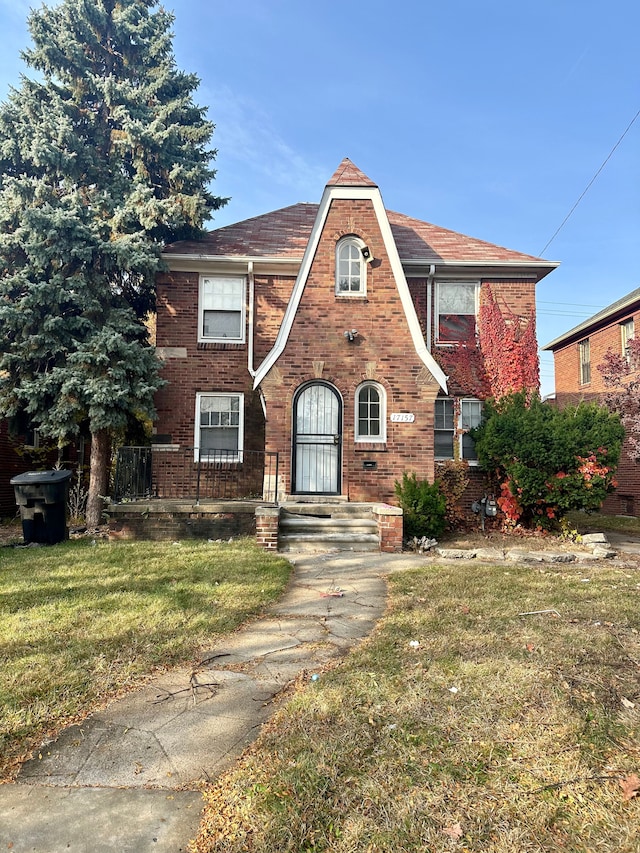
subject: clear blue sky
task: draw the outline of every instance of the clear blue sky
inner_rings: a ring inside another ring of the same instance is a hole
[[[178,66],[202,78],[196,99],[217,125],[214,143],[218,150],[215,192],[233,198],[211,225],[220,226],[301,201],[319,202],[325,183],[345,155],[379,184],[387,208],[520,251],[539,255],[640,109],[640,4],[635,0],[539,0],[525,4],[512,0],[398,0],[389,3],[376,0],[168,0],[165,5],[175,13],[175,50]],[[544,344],[640,285],[640,122],[638,118],[544,256],[562,264],[538,286],[538,341]],[[0,0],[0,100],[23,69],[18,52],[29,43],[25,21],[30,3],[19,0]],[[552,358],[542,354],[542,393],[553,391]]]

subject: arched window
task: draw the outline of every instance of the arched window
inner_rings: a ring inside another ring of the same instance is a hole
[[[361,385],[358,389],[356,394],[355,437],[356,441],[367,442],[386,442],[386,397],[383,387],[376,383],[369,382]]]
[[[364,296],[366,292],[366,264],[363,257],[362,250],[365,245],[363,241],[353,236],[348,236],[339,241],[336,247],[336,275],[335,294],[342,296]]]

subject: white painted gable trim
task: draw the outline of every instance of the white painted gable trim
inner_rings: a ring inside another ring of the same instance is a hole
[[[313,228],[303,258],[302,263],[273,348],[258,369],[255,376],[254,387],[257,388],[284,351],[304,289],[332,201],[336,199],[370,200],[373,205],[394,276],[415,349],[418,356],[429,370],[445,393],[447,393],[447,377],[426,347],[418,319],[379,189],[375,187],[365,187],[327,186],[324,191]]]

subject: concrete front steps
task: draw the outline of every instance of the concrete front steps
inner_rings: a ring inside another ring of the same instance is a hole
[[[377,522],[374,517],[372,505],[353,503],[295,503],[285,503],[281,508],[278,539],[278,551],[314,553],[333,550],[367,552],[380,551],[380,537]]]

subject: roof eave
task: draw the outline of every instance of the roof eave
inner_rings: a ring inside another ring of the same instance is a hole
[[[631,294],[621,299],[554,339],[540,348],[543,351],[552,351],[576,338],[584,337],[586,333],[602,325],[603,321],[607,321],[612,319],[618,315],[624,314],[633,306],[640,306],[640,295],[639,290],[634,290]]]
[[[281,274],[296,274],[302,261],[302,257],[286,257],[255,255],[232,255],[179,253],[163,253],[162,258],[170,271],[205,271],[215,267],[219,269],[241,268],[246,270],[251,263],[255,273],[275,271]]]
[[[412,259],[401,258],[401,262],[404,267],[413,271],[423,270],[428,271],[434,265],[437,273],[438,269],[453,270],[457,268],[467,271],[475,269],[484,276],[495,271],[501,275],[508,271],[512,271],[519,275],[535,275],[538,280],[552,272],[560,265],[560,261],[496,260],[469,260],[436,258]]]

